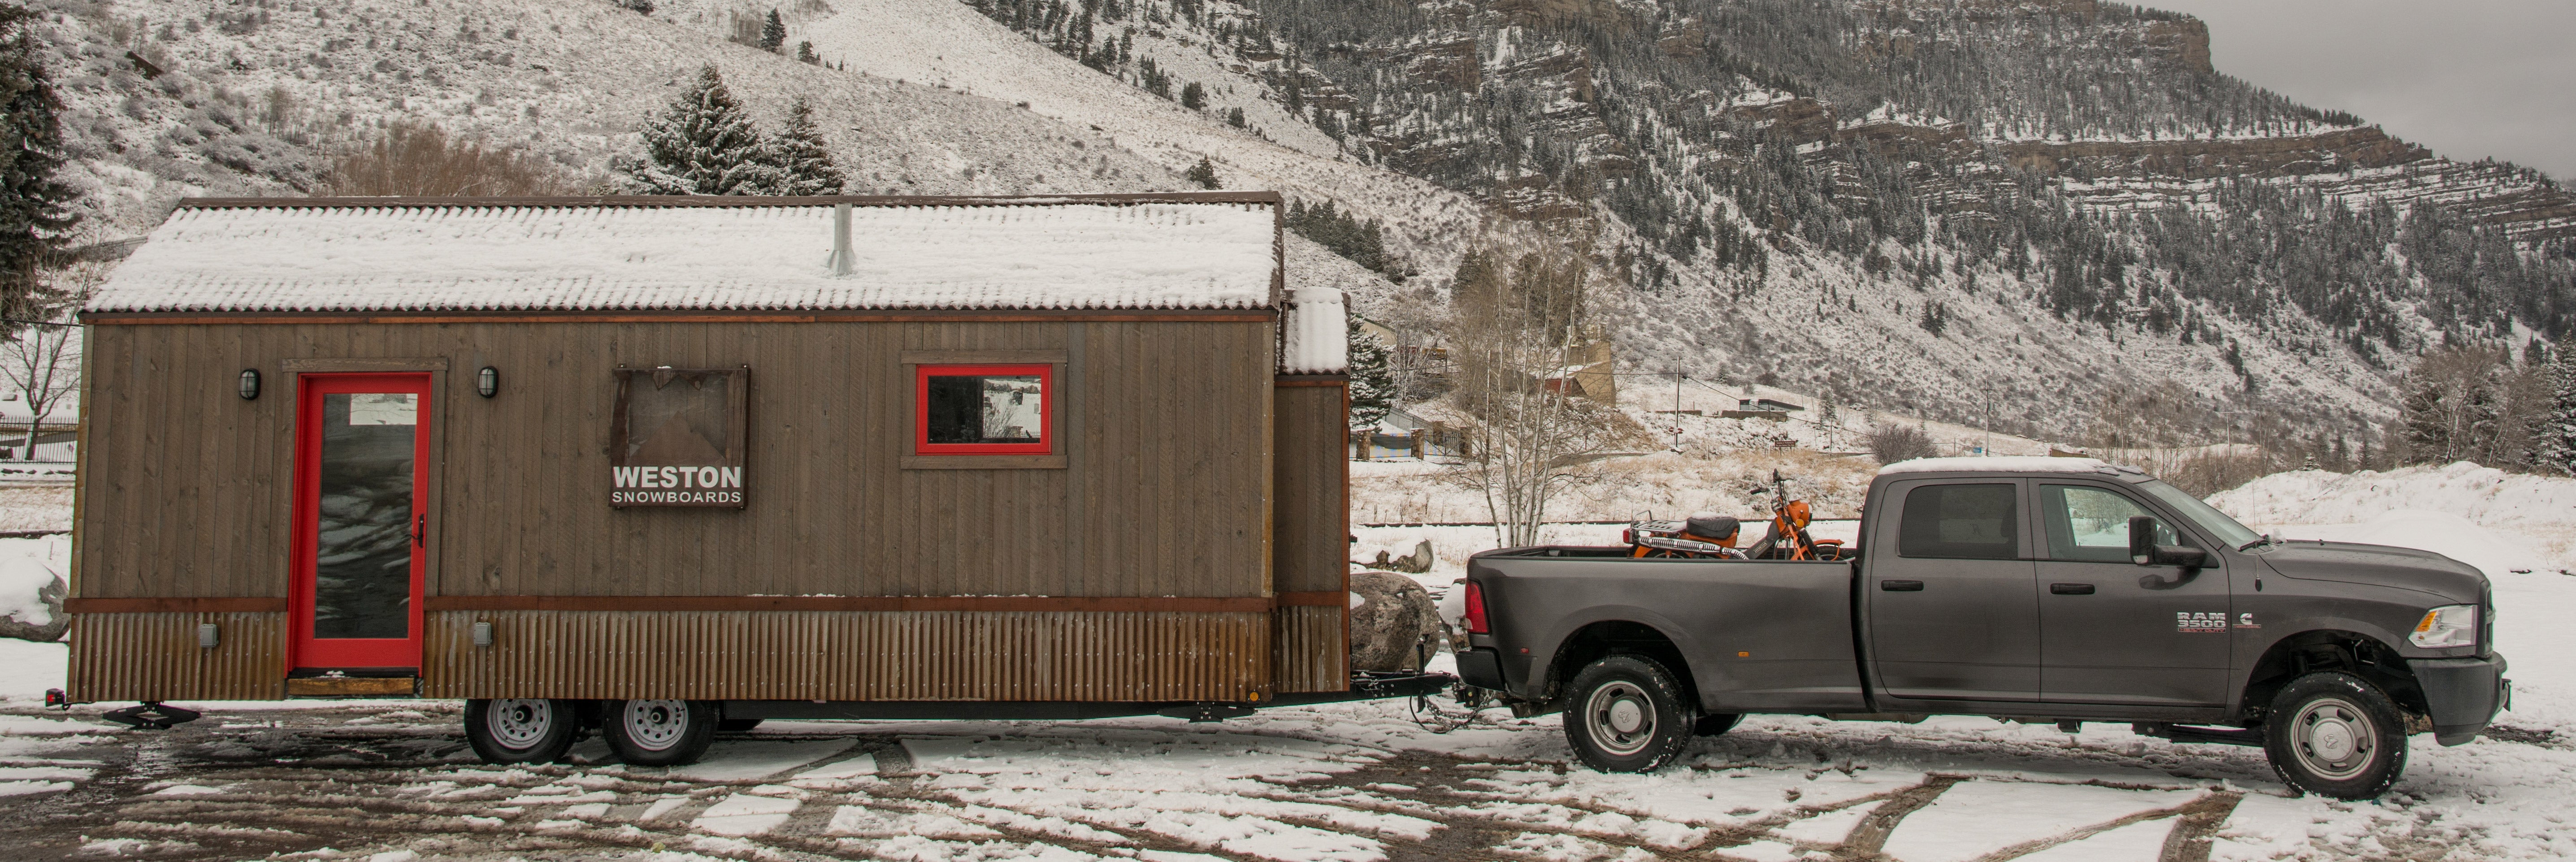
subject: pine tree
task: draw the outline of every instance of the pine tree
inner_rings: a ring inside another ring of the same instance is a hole
[[[79,194],[53,177],[64,161],[58,115],[63,106],[52,87],[50,76],[37,58],[27,26],[34,16],[16,5],[0,5],[0,314],[24,318],[37,287],[36,270],[43,258],[64,247],[67,233],[79,218],[68,208]]]
[[[2534,430],[2534,449],[2533,466],[2537,471],[2551,475],[2576,475],[2576,361],[2571,361],[2571,350],[2576,344],[2563,344],[2551,352],[2552,360],[2545,370],[2551,379],[2552,403]]]
[[[1211,189],[1220,188],[1220,181],[1212,162],[1204,155],[1200,162],[1190,168],[1185,175],[1185,178],[1200,185],[1204,188]]]
[[[760,36],[759,47],[773,53],[778,53],[784,44],[787,34],[785,26],[778,10],[774,8],[769,11],[763,24]]]
[[[1238,128],[1247,128],[1248,124],[1246,116],[1240,106],[1228,109],[1226,116],[1227,123],[1231,126]]]
[[[1394,406],[1395,385],[1390,367],[1388,350],[1375,336],[1364,329],[1360,318],[1353,314],[1348,320],[1349,423],[1351,428],[1362,431],[1375,428]]]
[[[2443,402],[2441,388],[2432,380],[2410,381],[2401,404],[2402,439],[2405,443],[2408,461],[2414,463],[2443,463],[2448,461],[2453,450],[2453,442],[2447,407]]]
[[[768,143],[766,159],[777,170],[777,180],[766,193],[785,195],[829,195],[843,193],[847,180],[833,161],[827,144],[813,118],[811,104],[801,97],[792,106],[784,129]]]
[[[1197,82],[1191,82],[1182,87],[1180,101],[1183,107],[1193,110],[1197,110],[1205,106],[1205,94],[1203,86]]]
[[[820,64],[819,55],[815,52],[811,40],[799,42],[797,59],[801,62],[812,64]]]
[[[764,156],[762,139],[753,123],[727,90],[716,67],[702,66],[697,82],[660,115],[647,120],[640,132],[649,160],[627,160],[621,165],[634,189],[644,194],[758,194],[777,184],[777,169]]]

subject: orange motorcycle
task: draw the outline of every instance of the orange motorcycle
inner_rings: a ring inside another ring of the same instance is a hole
[[[1623,534],[1634,558],[1707,558],[1804,561],[1809,560],[1834,561],[1843,558],[1842,540],[1813,540],[1807,529],[1813,520],[1811,507],[1807,501],[1788,499],[1785,479],[1774,469],[1770,487],[1757,487],[1752,493],[1771,497],[1772,511],[1763,536],[1740,549],[1737,544],[1742,524],[1739,519],[1712,513],[1697,513],[1682,521],[1637,520]]]

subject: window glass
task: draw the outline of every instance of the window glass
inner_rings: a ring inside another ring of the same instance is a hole
[[[1044,365],[1013,365],[1009,366],[921,366],[918,371],[918,429],[917,450],[918,454],[1048,454],[1054,450],[1049,435],[1052,368]]]
[[[416,393],[323,394],[318,480],[318,518],[313,637],[319,639],[393,639],[409,637],[414,483],[419,397]]]
[[[2255,531],[2196,497],[2161,481],[2151,480],[2135,484],[2137,488],[2157,498],[2228,546],[2242,548],[2261,538]]]
[[[2016,486],[2009,484],[1963,484],[1919,486],[1907,495],[1900,524],[1899,556],[1916,558],[2014,559],[2018,557]]]
[[[2041,485],[2042,516],[2049,543],[2049,555],[2052,560],[2131,563],[2128,548],[2128,520],[2136,515],[2154,517],[2154,513],[2128,497],[2107,489],[2085,486]],[[2156,526],[2156,543],[2163,545],[2183,544],[2171,526],[2158,519]]]

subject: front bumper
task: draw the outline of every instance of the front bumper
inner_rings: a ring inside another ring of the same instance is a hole
[[[2446,747],[2466,744],[2479,736],[2499,711],[2508,707],[2510,702],[2510,682],[2503,675],[2510,665],[2500,654],[2485,657],[2450,659],[2409,659],[2408,664],[2425,695],[2437,741]]]

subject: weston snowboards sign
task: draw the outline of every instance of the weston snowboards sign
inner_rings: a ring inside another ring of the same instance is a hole
[[[746,504],[744,457],[747,447],[748,369],[683,369],[660,367],[647,369],[616,368],[617,398],[612,421],[610,503],[613,507],[708,507],[743,508]]]

